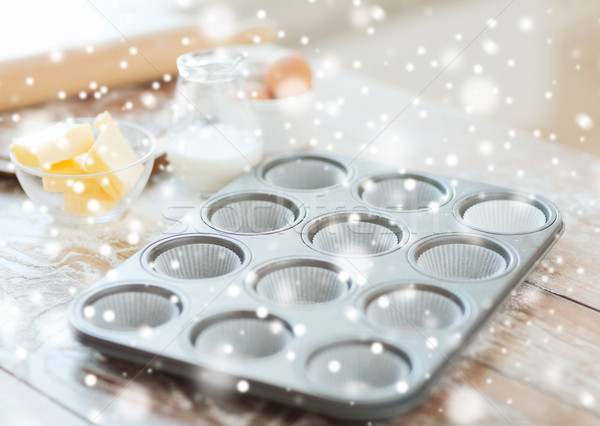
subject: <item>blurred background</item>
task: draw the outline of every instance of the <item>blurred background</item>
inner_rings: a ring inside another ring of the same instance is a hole
[[[278,1],[274,0],[181,0],[142,2],[131,0],[64,0],[52,2],[34,1],[14,2],[4,5],[0,20],[0,85],[1,121],[20,120],[15,108],[40,101],[26,95],[44,92],[41,84],[51,84],[50,99],[101,97],[120,81],[113,78],[107,83],[81,63],[74,61],[73,73],[80,75],[90,71],[89,87],[67,88],[69,76],[64,70],[71,58],[103,51],[103,46],[120,46],[119,55],[105,55],[103,61],[114,61],[114,74],[123,74],[122,84],[151,79],[144,73],[135,76],[135,61],[127,40],[144,37],[155,45],[166,43],[165,50],[175,56],[180,52],[168,46],[164,35],[173,29],[194,27],[208,37],[219,39],[246,27],[263,26],[274,28],[275,42],[301,50],[312,60],[315,76],[347,70],[385,81],[467,113],[529,131],[537,137],[600,155],[600,2],[592,0],[329,0]],[[42,70],[51,76],[50,83],[37,76]],[[187,50],[184,36],[178,40],[180,49]]]

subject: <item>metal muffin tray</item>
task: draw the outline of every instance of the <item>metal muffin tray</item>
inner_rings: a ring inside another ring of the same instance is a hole
[[[298,153],[271,157],[256,170],[229,184],[165,235],[132,257],[71,303],[70,322],[79,340],[111,355],[196,380],[204,391],[247,393],[340,418],[358,420],[388,417],[410,409],[426,394],[460,350],[557,241],[564,229],[559,210],[548,199],[485,184],[359,161],[329,155]]]

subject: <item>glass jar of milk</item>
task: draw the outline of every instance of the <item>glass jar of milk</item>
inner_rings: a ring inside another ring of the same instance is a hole
[[[171,124],[167,133],[167,157],[175,172],[190,188],[205,193],[213,193],[244,172],[252,170],[261,159],[263,146],[262,139],[245,91],[246,55],[242,50],[231,48],[216,48],[187,53],[177,59],[179,74],[177,84]]]

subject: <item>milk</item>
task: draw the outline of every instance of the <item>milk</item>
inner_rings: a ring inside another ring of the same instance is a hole
[[[214,125],[190,126],[176,132],[171,132],[168,136],[167,157],[175,173],[191,188],[201,192],[211,193],[215,192],[238,176],[251,170],[259,163],[262,157],[262,143],[251,132],[237,129],[232,125],[217,123]]]

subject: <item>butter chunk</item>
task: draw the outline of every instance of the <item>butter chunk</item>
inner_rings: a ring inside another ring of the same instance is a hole
[[[61,122],[20,138],[16,138],[10,148],[19,162],[25,166],[49,168],[54,164],[71,159],[88,151],[94,143],[94,139],[91,127],[88,123],[78,124],[69,124]]]
[[[104,111],[104,112],[97,115],[94,121],[94,125],[100,132],[104,130],[104,128],[108,126],[110,124],[115,124],[110,113],[108,111]]]
[[[100,130],[100,134],[88,153],[84,166],[88,173],[101,173],[119,169],[127,166],[137,161],[138,157],[126,140],[112,119],[108,112],[104,112],[97,117],[94,124]],[[143,172],[143,165],[137,165],[121,171],[97,177],[97,179],[102,188],[115,200],[119,200],[134,187]]]
[[[72,215],[80,217],[87,217],[96,215],[107,211],[115,207],[118,203],[104,191],[98,182],[92,178],[80,178],[73,181],[71,185],[67,186],[63,196],[65,211]]]
[[[87,173],[83,166],[85,159],[85,155],[80,155],[80,156],[51,165],[51,166],[43,171],[49,174],[63,175],[61,176],[42,176],[43,190],[55,192],[64,191],[68,188],[67,187],[72,185],[74,181],[73,178],[65,177],[65,175],[83,175]]]

